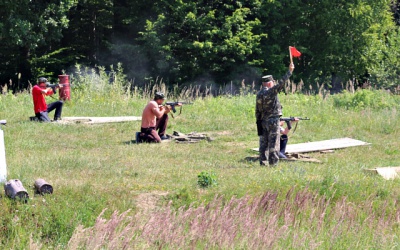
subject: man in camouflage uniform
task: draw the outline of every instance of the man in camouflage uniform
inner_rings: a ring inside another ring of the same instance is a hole
[[[288,71],[276,85],[272,75],[263,76],[262,79],[263,88],[257,93],[255,114],[258,125],[261,125],[262,129],[262,136],[260,136],[259,157],[260,165],[266,165],[267,160],[271,166],[277,165],[279,159],[277,147],[279,145],[280,135],[280,121],[279,119],[282,115],[282,107],[278,98],[278,94],[284,87],[285,83],[289,78],[291,76],[294,69],[294,64],[290,63]],[[265,156],[268,148],[268,158]]]

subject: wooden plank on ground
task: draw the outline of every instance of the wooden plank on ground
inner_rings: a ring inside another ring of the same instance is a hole
[[[336,149],[345,148],[349,147],[365,145],[369,145],[370,143],[365,142],[345,137],[347,138],[341,138],[328,140],[311,142],[295,144],[288,144],[286,148],[286,153],[304,153],[309,152],[322,151]],[[253,150],[258,151],[258,148],[254,148]]]
[[[61,121],[63,123],[81,123],[88,124],[107,123],[121,122],[136,121],[140,121],[142,117],[134,116],[124,116],[120,117],[63,117]]]
[[[389,180],[394,179],[399,177],[400,169],[399,165],[398,167],[379,167],[372,169],[364,169],[364,171],[381,175],[384,179]]]

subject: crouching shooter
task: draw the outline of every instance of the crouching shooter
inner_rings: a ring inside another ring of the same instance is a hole
[[[32,96],[34,105],[34,109],[35,115],[38,120],[42,122],[51,122],[50,118],[48,117],[48,113],[55,110],[54,121],[60,120],[61,118],[63,105],[63,101],[59,100],[51,103],[47,105],[45,98],[45,96],[49,96],[54,94],[55,89],[60,87],[57,85],[53,86],[49,86],[46,78],[40,77],[37,84],[32,89]],[[51,89],[54,88],[54,92],[53,89]]]
[[[167,135],[165,134],[168,123],[168,114],[171,110],[169,106],[162,106],[165,98],[164,93],[160,92],[156,92],[154,99],[147,104],[143,111],[142,116],[141,132],[138,134],[139,138],[137,138],[138,142],[154,142],[158,143],[163,140],[168,139]],[[181,103],[177,103],[176,106],[181,106]]]

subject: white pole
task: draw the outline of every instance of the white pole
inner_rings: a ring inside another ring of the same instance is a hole
[[[7,179],[7,171],[5,154],[4,137],[4,133],[2,129],[0,127],[0,183],[5,183]]]

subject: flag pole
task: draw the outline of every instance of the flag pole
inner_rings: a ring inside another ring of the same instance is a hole
[[[292,55],[290,47],[292,46],[289,46],[290,62],[292,65],[293,62]]]

